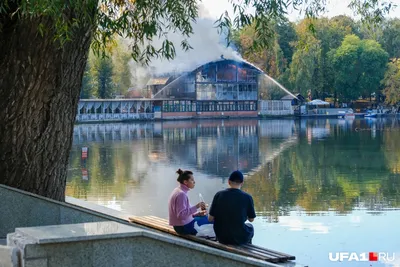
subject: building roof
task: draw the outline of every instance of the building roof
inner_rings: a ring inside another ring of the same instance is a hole
[[[133,89],[129,90],[126,94],[126,97],[129,98],[144,98],[143,94],[142,96],[142,91],[139,89]]]
[[[289,94],[281,98],[281,100],[291,100],[295,98],[294,96],[293,98],[293,96]]]
[[[228,64],[243,65],[254,70],[255,70],[260,73],[263,73],[263,71],[259,68],[251,63],[247,61],[243,60],[229,59],[221,58],[201,65],[194,69],[194,71],[206,65],[214,64],[215,63],[219,63],[223,62]]]
[[[152,78],[148,81],[146,85],[165,85],[168,81],[170,77],[161,77],[159,78]]]

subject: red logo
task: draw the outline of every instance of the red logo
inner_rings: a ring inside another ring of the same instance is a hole
[[[378,261],[378,253],[376,252],[369,252],[369,261]]]

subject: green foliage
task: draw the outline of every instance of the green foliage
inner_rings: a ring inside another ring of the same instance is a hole
[[[294,88],[296,92],[300,92],[302,95],[306,95],[310,89],[313,97],[314,98],[318,98],[321,93],[322,86],[321,79],[321,73],[319,67],[321,63],[321,59],[320,55],[321,51],[318,43],[310,45],[309,50],[299,50],[294,54],[292,63],[291,64],[291,72],[290,81],[295,85]]]
[[[355,22],[351,18],[344,16],[336,16],[329,20],[325,18],[319,19],[315,21],[316,33],[316,38],[320,40],[321,50],[321,59],[320,63],[319,70],[321,74],[321,94],[317,97],[323,98],[330,94],[334,92],[334,87],[333,89],[334,81],[334,72],[332,62],[329,57],[329,52],[333,49],[335,49],[339,47],[345,35],[350,34],[355,30]]]
[[[388,53],[382,49],[380,44],[373,40],[363,40],[362,42],[361,53],[359,57],[361,68],[362,66],[362,75],[360,81],[360,85],[362,96],[366,97],[370,97],[372,93],[379,91],[380,82],[383,78],[386,70],[386,66],[388,61]]]
[[[322,87],[321,78],[322,73],[320,68],[321,62],[321,42],[308,30],[311,20],[306,19],[297,25],[296,30],[298,36],[298,40],[296,43],[297,48],[294,54],[290,67],[291,71],[290,80],[294,85],[295,91],[300,93],[306,95],[309,90],[311,90],[313,97],[317,97],[321,92]],[[308,45],[305,49],[299,48],[306,44]]]
[[[105,95],[109,98],[118,95],[125,95],[131,86],[131,77],[132,79],[131,69],[129,63],[132,59],[128,51],[128,47],[121,40],[117,40],[110,49],[105,58],[102,57],[93,53],[90,53],[84,75],[81,93],[81,98],[88,98],[92,96],[97,96],[101,98]],[[106,86],[104,86],[104,80],[106,80]]]
[[[182,36],[187,37],[192,33],[192,24],[198,16],[198,8],[196,0],[179,1],[175,0],[160,1],[156,0],[71,0],[67,1],[59,0],[38,0],[34,1],[20,0],[16,5],[15,1],[5,0],[0,3],[0,15],[10,17],[17,16],[21,18],[48,18],[52,20],[54,27],[46,28],[39,24],[38,32],[42,34],[48,32],[54,35],[54,40],[62,45],[66,42],[74,40],[74,36],[86,25],[94,31],[92,47],[97,55],[105,55],[107,48],[117,36],[132,39],[131,55],[135,60],[148,63],[151,57],[164,57],[171,60],[175,55],[175,47],[167,37],[168,32],[179,32]],[[155,38],[163,40],[161,47],[154,47],[151,42]],[[184,50],[191,47],[185,38],[180,44]]]
[[[121,39],[117,43],[116,48],[112,51],[113,73],[113,82],[115,85],[115,93],[119,95],[124,95],[131,86],[131,73],[129,63],[131,59],[128,49]]]
[[[356,99],[360,96],[370,96],[372,92],[377,92],[379,89],[379,85],[380,81],[383,77],[385,71],[388,58],[387,54],[375,40],[360,40],[360,38],[354,35],[347,35],[342,43],[342,45],[332,53],[332,60],[335,72],[335,87],[341,100],[350,101],[348,100]]]
[[[231,1],[235,15],[233,20],[229,17],[228,13],[222,14],[217,21],[217,27],[228,32],[228,44],[232,38],[232,29],[241,29],[251,25],[255,25],[256,38],[252,42],[252,49],[257,50],[267,48],[272,43],[268,42],[275,32],[272,26],[274,21],[278,21],[285,19],[285,15],[291,9],[299,10],[304,13],[307,18],[315,18],[326,11],[326,0],[314,0],[310,1],[300,0],[291,1],[279,0],[246,0],[244,1]],[[393,6],[391,2],[372,0],[352,0],[349,6],[354,10],[356,14],[361,14],[363,20],[367,23],[372,25],[383,21],[384,16],[392,10]],[[314,24],[309,24],[311,31],[314,29]],[[254,12],[246,12],[250,8]]]
[[[357,36],[353,35],[347,35],[342,44],[335,52],[332,57],[332,61],[335,71],[335,87],[341,100],[348,101],[352,99],[357,99],[361,94],[359,85],[360,71],[359,61],[359,57],[361,46],[360,47],[361,40]]]
[[[43,36],[47,31],[54,35],[54,39],[62,45],[66,42],[74,40],[74,36],[82,29],[84,24],[94,30],[92,47],[96,54],[106,55],[107,46],[118,36],[132,40],[131,55],[134,59],[148,64],[152,57],[164,57],[169,60],[175,56],[175,46],[168,38],[168,32],[179,32],[184,38],[180,45],[184,50],[192,48],[186,39],[193,31],[192,24],[198,16],[197,0],[167,0],[163,1],[155,0],[74,0],[65,1],[61,0],[21,0],[17,2],[10,0],[3,0],[0,4],[0,16],[27,18],[48,18],[52,20],[54,27],[45,28],[43,24],[39,25],[37,30]],[[228,44],[232,37],[232,29],[241,29],[247,26],[254,25],[255,29],[255,37],[250,44],[252,48],[264,48],[272,45],[270,41],[275,32],[273,21],[283,21],[289,10],[293,8],[302,12],[308,17],[315,17],[325,11],[326,0],[314,0],[310,1],[302,0],[289,1],[281,0],[247,0],[243,1],[230,1],[234,9],[233,21],[225,12],[215,24],[222,30],[226,29],[228,33]],[[351,0],[351,7],[369,23],[379,22],[392,8],[391,2],[372,0]],[[154,47],[151,41],[155,38],[163,40],[161,47]],[[286,46],[283,50],[284,56],[288,56],[291,52]],[[247,12],[248,8],[255,12]],[[4,25],[0,24],[0,30]],[[310,28],[314,28],[311,23]]]
[[[104,57],[99,59],[99,62],[97,76],[97,93],[98,97],[103,99],[108,98],[112,98],[113,94],[113,85],[112,78],[113,68],[112,61],[109,57]]]
[[[85,69],[84,75],[82,81],[82,85],[80,95],[80,99],[88,99],[92,96],[94,92],[93,79],[92,75],[90,73],[91,67],[90,69],[90,64],[91,63],[87,62]]]
[[[356,22],[348,16],[337,16],[330,19],[324,18],[314,19],[306,18],[296,24],[283,20],[276,22],[271,22],[271,27],[275,30],[275,35],[270,36],[268,48],[254,50],[252,40],[258,37],[255,24],[234,31],[233,39],[240,52],[245,59],[255,64],[290,90],[305,95],[311,90],[313,98],[323,98],[334,95],[334,100],[349,101],[357,99],[361,96],[369,98],[373,92],[379,93],[389,55],[376,40],[389,50],[389,54],[397,54],[397,46],[400,46],[400,28],[397,24],[398,20],[389,20],[382,23],[368,26],[365,22]],[[260,92],[264,98],[272,98],[279,95],[271,91],[277,91],[272,85],[261,87],[268,91]],[[312,24],[313,31],[309,31]],[[364,39],[368,37],[373,39]]]
[[[385,50],[389,53],[389,57],[392,58],[400,58],[400,19],[396,18],[397,19],[391,19],[384,22],[383,26],[383,30],[382,37],[380,42]]]
[[[101,0],[99,5],[98,22],[98,29],[95,34],[93,46],[96,52],[98,51],[118,35],[127,38],[132,39],[133,43],[132,48],[131,55],[135,60],[148,63],[152,57],[157,57],[161,56],[171,60],[175,55],[175,51],[174,44],[167,39],[168,32],[173,31],[180,32],[184,37],[188,37],[192,32],[192,27],[191,22],[194,22],[198,14],[198,9],[196,0],[179,1],[174,0],[158,1],[148,1],[144,0],[132,1],[115,1],[112,3],[106,0]],[[165,39],[160,47],[154,47],[151,42],[155,37]],[[190,48],[186,38],[180,44],[185,51]]]
[[[383,92],[386,98],[385,101],[387,104],[391,104],[394,105],[399,103],[400,101],[400,59],[396,58],[391,61],[388,65],[388,69],[383,80],[384,89]]]
[[[280,49],[282,50],[284,63],[285,67],[289,67],[288,66],[291,62],[294,51],[293,43],[297,40],[297,36],[294,23],[292,23],[286,20],[282,20],[276,24],[275,29],[277,39]]]
[[[353,9],[356,13],[360,14],[362,21],[369,25],[378,24],[384,20],[386,15],[391,11],[394,6],[391,1],[387,1],[371,0],[372,1],[364,0],[352,0],[348,6]]]

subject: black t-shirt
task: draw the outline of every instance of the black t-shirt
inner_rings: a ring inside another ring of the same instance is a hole
[[[250,237],[253,235],[253,229],[245,224],[247,218],[256,218],[254,207],[253,198],[248,194],[239,189],[230,188],[219,192],[214,197],[209,214],[214,217],[214,230],[219,242],[227,244],[235,244],[240,245],[248,242]]]

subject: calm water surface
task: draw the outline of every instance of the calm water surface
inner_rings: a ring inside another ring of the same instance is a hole
[[[136,215],[152,215],[167,218],[167,201],[170,193],[177,185],[175,172],[178,168],[194,170],[196,188],[189,193],[192,203],[198,203],[200,192],[208,203],[216,192],[227,187],[227,179],[231,171],[240,169],[247,175],[243,189],[253,196],[257,215],[254,224],[256,233],[252,243],[295,255],[298,263],[313,267],[336,266],[400,266],[400,119],[382,119],[338,120],[220,120],[186,121],[127,124],[92,124],[75,126],[73,147],[71,155],[67,185],[67,195]],[[396,261],[391,263],[361,262],[329,262],[329,253],[344,252],[385,252],[396,255]],[[85,146],[89,147],[88,160],[81,160],[81,149]]]

